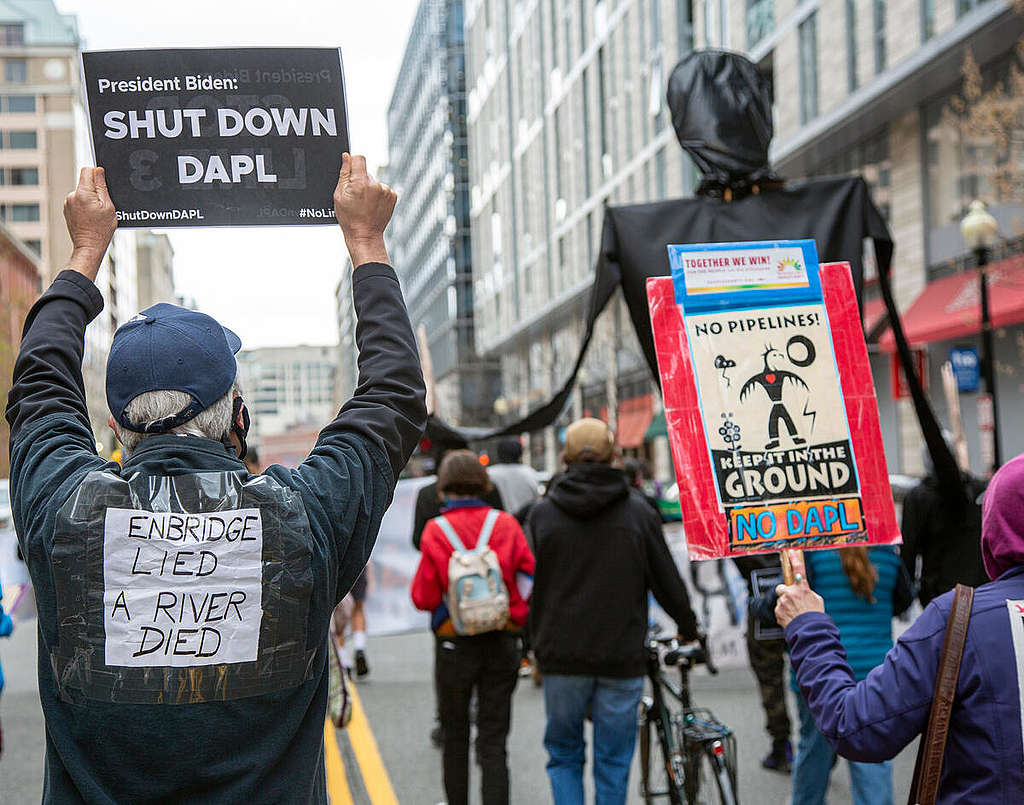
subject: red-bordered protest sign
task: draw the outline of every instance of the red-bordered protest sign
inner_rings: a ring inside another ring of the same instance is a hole
[[[821,265],[818,311],[824,310],[823,320],[814,319],[814,307],[790,304],[784,311],[772,307],[727,309],[684,316],[672,278],[650,278],[647,288],[670,442],[675,463],[684,526],[691,559],[706,559],[795,548],[807,549],[896,543],[900,540],[887,473],[873,382],[848,263]],[[691,350],[687,324],[696,339],[716,329],[719,336],[712,346]],[[690,293],[723,293],[709,279],[706,291],[695,287]],[[744,319],[735,324],[730,342],[728,317]],[[731,405],[713,405],[723,395],[731,400]],[[709,373],[715,372],[715,390],[709,390]]]

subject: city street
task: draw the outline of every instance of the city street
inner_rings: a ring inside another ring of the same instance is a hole
[[[439,752],[430,745],[428,737],[432,722],[431,658],[432,638],[425,633],[370,639],[371,676],[357,687],[385,771],[375,765],[372,742],[357,733],[338,732],[338,745],[344,765],[344,783],[332,785],[332,805],[350,801],[359,805],[388,802],[388,782],[398,802],[416,805],[433,805],[443,801]],[[19,623],[13,638],[0,644],[7,684],[0,706],[6,746],[0,764],[4,804],[37,803],[41,794],[43,765],[43,729],[35,685],[35,623],[33,619]],[[782,803],[788,801],[788,777],[761,770],[758,760],[766,748],[760,708],[752,675],[745,669],[729,669],[716,678],[694,675],[694,697],[736,730],[739,746],[741,802]],[[543,704],[540,690],[527,680],[516,691],[510,747],[513,803],[550,803],[541,738],[543,730]],[[895,801],[905,801],[914,758],[911,746],[895,761]],[[845,763],[840,762],[833,774],[830,803],[850,802],[849,779]],[[640,803],[635,768],[630,803]],[[351,800],[336,792],[348,790]]]

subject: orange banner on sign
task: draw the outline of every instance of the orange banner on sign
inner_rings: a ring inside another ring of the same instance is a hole
[[[730,546],[733,551],[810,547],[866,541],[866,531],[860,499],[856,497],[851,497],[740,507],[730,509]]]

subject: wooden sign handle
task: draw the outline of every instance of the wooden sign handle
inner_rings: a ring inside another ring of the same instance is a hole
[[[783,580],[786,585],[791,585],[795,583],[794,571],[791,560],[791,556],[796,556],[802,564],[802,551],[798,549],[789,549],[780,551],[780,556],[783,573]]]

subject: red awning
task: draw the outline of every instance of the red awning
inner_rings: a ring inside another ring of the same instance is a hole
[[[618,408],[617,431],[616,444],[622,448],[635,448],[643,445],[645,436],[653,418],[653,395],[645,395],[622,401]]]
[[[980,332],[980,293],[978,273],[974,270],[942,278],[927,285],[920,295],[900,317],[909,343],[913,346],[962,337]],[[993,327],[1009,326],[1024,321],[1024,255],[1019,255],[988,266],[989,307]],[[895,351],[895,341],[890,329],[879,340],[880,347],[889,351]]]

